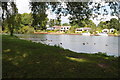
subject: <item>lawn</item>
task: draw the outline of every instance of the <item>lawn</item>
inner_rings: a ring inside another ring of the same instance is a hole
[[[3,78],[118,78],[119,64],[118,60],[119,58],[112,57],[104,55],[96,54],[91,54],[79,53],[79,54],[59,47],[53,46],[49,46],[44,44],[31,42],[32,41],[21,40],[15,37],[12,37],[7,35],[3,35],[2,38],[2,64],[3,68],[2,75]]]

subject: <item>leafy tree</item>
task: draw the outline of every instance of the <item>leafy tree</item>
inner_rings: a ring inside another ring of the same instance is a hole
[[[50,27],[55,26],[53,25],[61,26],[61,20],[51,19],[49,22]]]
[[[114,28],[118,30],[120,30],[119,20],[115,19],[117,18],[112,18],[110,21],[109,28]]]
[[[101,21],[98,25],[98,27],[101,27],[102,29],[109,28],[106,26],[106,22]]]
[[[52,8],[52,11],[55,12],[56,16],[57,14],[57,19],[59,23],[59,24],[56,25],[60,25],[61,19],[60,21],[62,15],[63,16],[67,16],[69,14],[73,16],[69,17],[70,23],[78,23],[79,27],[81,25],[80,20],[86,19],[90,17],[91,13],[91,11],[88,6],[88,2],[83,2],[85,3],[81,2],[65,2],[63,3],[68,7],[65,8],[62,4],[64,4],[60,2],[33,2],[29,3],[31,4],[31,9],[33,16],[34,20],[33,21],[33,25],[36,26],[39,24],[40,25],[42,24],[40,23],[46,19],[44,18],[48,16],[42,16],[42,18],[36,15],[40,15],[41,13],[45,15],[46,15],[45,13],[48,8],[49,4]]]
[[[48,21],[46,11],[48,7],[47,3],[45,2],[31,2],[30,5],[31,5],[31,9],[33,18],[32,26],[36,29],[41,29],[42,30],[46,29],[46,27],[47,21],[46,23],[47,19]]]
[[[50,28],[51,27],[55,25],[54,23],[54,19],[50,19],[49,24]]]
[[[70,24],[66,23],[61,24],[64,26],[70,26]]]
[[[2,4],[2,17],[3,23],[2,21],[3,25],[2,25],[3,27],[5,23],[6,23],[7,26],[10,32],[10,35],[13,36],[13,34],[15,27],[19,24],[19,20],[16,20],[20,18],[21,17],[15,15],[19,12],[18,11],[16,5],[14,2],[8,1],[10,2],[4,2],[0,3]],[[5,21],[7,22],[3,22]]]
[[[100,28],[104,29],[106,28],[109,29],[113,28],[118,30],[119,31],[120,29],[119,24],[119,20],[115,19],[117,18],[113,18],[109,21],[104,21],[106,22],[101,21],[98,25],[98,27],[102,27]]]
[[[33,20],[32,15],[33,14],[23,13],[25,14],[21,14],[21,24],[26,25],[32,26],[31,25]]]

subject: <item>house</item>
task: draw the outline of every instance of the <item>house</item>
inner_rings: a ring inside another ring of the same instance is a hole
[[[46,31],[47,30],[54,30],[54,28],[52,27],[47,27]]]
[[[61,26],[60,31],[64,32],[69,30],[71,26]]]
[[[71,26],[53,26],[54,31],[55,30],[59,30],[63,32],[68,31],[69,30]]]
[[[103,28],[102,33],[109,33],[109,29],[104,29]]]
[[[53,26],[53,29],[56,30],[60,30],[61,28],[61,26]]]
[[[83,27],[85,28],[76,28],[75,32],[78,33],[82,33],[84,31],[88,32],[92,29],[88,27]]]
[[[112,28],[108,31],[111,33],[115,32],[115,30],[116,29]]]

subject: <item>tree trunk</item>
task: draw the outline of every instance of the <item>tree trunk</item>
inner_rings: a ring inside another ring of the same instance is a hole
[[[9,25],[10,32],[10,36],[13,36],[13,28],[14,30],[13,26]]]
[[[13,36],[13,30],[14,29],[10,30],[10,36]]]

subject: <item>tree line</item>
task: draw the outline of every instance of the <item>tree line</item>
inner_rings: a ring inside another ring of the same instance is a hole
[[[92,2],[64,2],[67,7],[65,7],[64,8],[63,3],[59,2],[30,2],[30,6],[31,12],[30,14],[25,13],[23,14],[19,14],[15,2],[9,1],[7,2],[0,2],[0,6],[2,9],[2,30],[7,31],[5,32],[9,31],[11,36],[12,36],[14,32],[19,33],[23,33],[32,32],[34,30],[39,30],[37,29],[44,30],[46,29],[46,24],[49,24],[50,26],[57,25],[61,25],[61,16],[67,16],[68,14],[73,15],[69,17],[71,27],[72,26],[74,26],[73,29],[77,27],[92,27],[94,31],[96,27],[96,25],[90,20],[89,20],[92,15],[93,11],[97,14],[93,16],[93,18],[98,17],[96,16],[101,15],[100,11],[100,7],[106,7],[102,5],[101,4],[96,2],[94,6],[91,8],[89,8],[89,4],[90,5],[94,3]],[[118,30],[120,30],[119,27],[119,21],[115,19],[111,19],[110,21],[102,22],[98,25],[98,27],[105,28],[114,28]],[[115,15],[119,17],[118,13],[119,13],[119,7],[120,2],[107,2],[111,9],[111,15]],[[52,10],[57,16],[57,20],[51,20],[48,22],[49,19],[47,17],[48,15],[46,14],[47,8],[48,10],[50,5],[52,9]],[[107,9],[104,9],[104,13],[102,15],[109,15],[106,13],[108,13]]]

